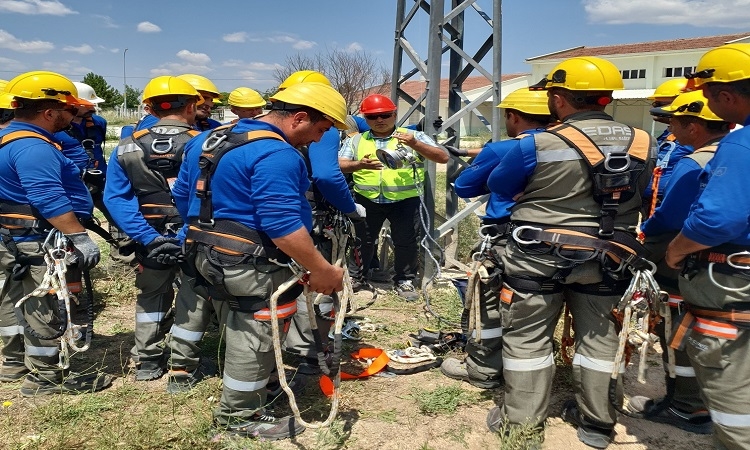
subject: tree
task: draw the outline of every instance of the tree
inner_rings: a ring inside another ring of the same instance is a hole
[[[127,103],[127,109],[137,109],[141,103],[141,99],[142,91],[136,88],[134,88],[130,85],[126,85]],[[120,105],[122,102],[122,97],[120,97]]]
[[[122,104],[122,96],[114,87],[110,86],[102,76],[89,72],[83,78],[82,82],[91,86],[99,97],[103,98],[106,101],[99,105],[102,109],[111,108]]]
[[[276,70],[274,76],[280,83],[292,73],[301,70],[313,70],[323,73],[331,82],[333,86],[345,99],[350,113],[355,112],[362,98],[366,95],[374,93],[387,94],[391,80],[390,71],[377,61],[372,55],[365,51],[349,52],[338,49],[325,49],[327,51],[310,56],[306,56],[299,53],[287,58],[285,66]]]

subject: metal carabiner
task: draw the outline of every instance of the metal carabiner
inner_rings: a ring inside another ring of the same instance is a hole
[[[518,244],[523,245],[532,245],[541,243],[543,241],[537,240],[524,240],[520,237],[520,233],[525,229],[528,229],[536,231],[543,231],[543,229],[527,225],[523,225],[518,227],[514,229],[512,233],[512,237]]]
[[[750,289],[750,282],[745,287],[739,288],[730,288],[720,284],[715,279],[713,275],[713,267],[715,263],[711,262],[708,266],[708,274],[711,281],[714,285],[720,288],[730,292],[744,292]]]
[[[204,141],[201,148],[205,152],[214,150],[218,146],[225,140],[229,137],[225,134],[212,134]]]
[[[750,251],[743,251],[727,255],[726,260],[726,264],[733,268],[740,270],[750,270],[750,265],[744,265],[744,266],[736,264],[732,262],[732,258],[743,256],[750,256]]]
[[[630,157],[629,153],[625,152],[609,152],[606,156],[604,163],[604,166],[607,171],[614,173],[624,172],[627,171],[630,166]],[[624,160],[625,164],[623,166],[615,168],[610,165],[611,161]]]

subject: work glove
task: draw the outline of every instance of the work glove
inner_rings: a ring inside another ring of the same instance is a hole
[[[75,253],[75,260],[80,268],[83,270],[91,269],[100,261],[100,251],[96,243],[91,239],[86,231],[81,232],[66,234],[66,236],[73,245]]]
[[[457,157],[461,157],[468,156],[468,154],[467,150],[458,148],[451,146],[445,145],[444,147],[447,149],[450,154]]]
[[[173,265],[184,261],[184,255],[182,251],[182,247],[178,239],[161,236],[155,239],[149,244],[146,246],[147,258],[155,260],[160,264]]]
[[[436,131],[438,131],[442,128],[443,122],[443,120],[441,116],[438,116],[437,119],[434,120],[433,125]]]
[[[364,219],[366,216],[366,210],[364,206],[360,204],[356,203],[355,204],[355,210],[352,212],[346,214],[348,218],[355,219]]]

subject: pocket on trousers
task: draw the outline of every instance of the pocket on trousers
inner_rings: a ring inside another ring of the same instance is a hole
[[[688,338],[685,349],[690,359],[693,364],[709,369],[724,369],[729,363],[728,357],[724,354],[723,349],[727,342],[725,339],[703,336],[692,331]]]
[[[519,293],[512,290],[507,284],[503,284],[502,288],[498,294],[500,299],[502,322],[502,327],[505,329],[512,329],[515,320],[524,316],[523,311],[518,312],[524,308],[524,301],[533,295],[529,293]]]

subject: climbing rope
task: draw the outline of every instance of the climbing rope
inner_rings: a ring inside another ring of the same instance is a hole
[[[60,349],[58,366],[63,369],[69,368],[70,350],[80,353],[89,349],[93,332],[93,301],[87,305],[89,319],[87,324],[77,325],[72,322],[71,311],[71,300],[80,306],[78,298],[69,290],[66,278],[67,268],[67,262],[73,254],[71,246],[63,233],[53,229],[48,235],[43,245],[46,250],[44,257],[47,266],[47,270],[39,286],[29,294],[23,297],[15,303],[15,314],[20,325],[31,335],[41,340],[49,340],[60,339]],[[57,310],[55,314],[60,324],[53,335],[43,335],[32,328],[25,318],[22,306],[30,297],[43,297],[49,294],[55,294],[58,301]],[[84,338],[84,346],[79,346],[77,342]]]
[[[613,313],[621,324],[621,328],[618,335],[619,343],[615,358],[609,385],[609,401],[618,412],[633,417],[644,418],[642,414],[633,413],[623,408],[617,398],[617,382],[623,363],[627,364],[629,349],[635,347],[639,347],[639,355],[638,380],[641,384],[646,382],[647,354],[649,347],[653,347],[658,340],[655,329],[660,320],[664,317],[666,339],[669,343],[671,330],[671,318],[668,303],[668,294],[661,290],[653,276],[654,270],[637,270],[631,269],[633,276],[630,284]],[[667,395],[662,401],[649,411],[649,415],[657,414],[669,404],[674,395],[675,373],[675,359],[673,349],[667,348],[668,365]]]

